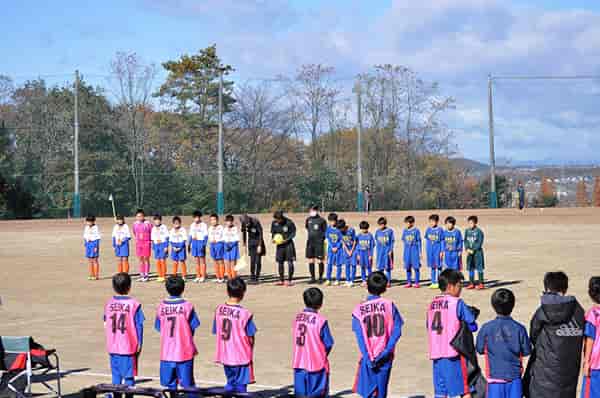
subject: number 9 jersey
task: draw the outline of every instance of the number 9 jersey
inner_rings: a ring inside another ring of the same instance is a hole
[[[213,327],[213,332],[216,336],[215,362],[228,366],[239,366],[248,365],[253,362],[253,349],[252,338],[256,330],[252,318],[253,316],[251,312],[239,305],[220,304],[216,309]]]

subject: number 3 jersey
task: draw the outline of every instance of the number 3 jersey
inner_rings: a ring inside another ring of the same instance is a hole
[[[126,355],[134,355],[142,345],[144,316],[141,308],[141,304],[135,299],[125,296],[114,296],[106,303],[104,311],[104,318],[106,342],[107,351],[111,354]]]
[[[191,360],[198,353],[194,342],[194,332],[196,328],[200,326],[200,322],[191,303],[179,297],[171,297],[159,303],[155,324],[155,328],[160,334],[160,361],[181,362]]]
[[[293,326],[293,343],[294,347],[292,365],[293,369],[302,369],[311,372],[316,372],[324,370],[329,373],[329,366],[328,355],[334,343],[328,325],[326,318],[313,309],[308,308],[297,314]]]
[[[240,366],[247,365],[253,362],[253,344],[252,339],[257,331],[253,321],[253,316],[251,312],[239,305],[221,304],[216,308],[213,326],[213,332],[216,336],[215,362],[228,366]]]

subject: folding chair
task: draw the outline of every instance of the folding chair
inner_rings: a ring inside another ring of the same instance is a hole
[[[47,361],[33,361],[32,358],[32,345],[33,339],[29,336],[21,336],[17,337],[3,336],[0,339],[5,355],[16,354],[18,359],[24,359],[24,363],[20,362],[18,368],[7,366],[8,371],[4,371],[8,379],[7,386],[18,398],[26,398],[31,396],[32,379],[35,378],[57,397],[61,398],[61,378],[58,355],[55,350],[42,350],[44,356]],[[49,384],[48,375],[56,379],[56,388]],[[23,378],[27,381],[24,388],[19,387],[16,383]],[[54,358],[55,364],[50,363],[49,358]]]

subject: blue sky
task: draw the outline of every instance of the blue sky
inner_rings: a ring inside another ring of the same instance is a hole
[[[135,51],[149,62],[159,63],[216,43],[222,58],[236,68],[238,80],[291,73],[301,63],[322,63],[334,66],[341,77],[352,76],[379,63],[408,65],[427,79],[439,81],[443,91],[457,98],[457,109],[448,116],[448,125],[455,130],[455,142],[460,152],[470,158],[485,160],[487,155],[486,75],[491,72],[498,74],[600,74],[600,2],[589,0],[556,1],[542,0],[396,0],[374,1],[344,0],[130,0],[80,1],[60,0],[49,2],[23,0],[3,4],[3,20],[1,73],[16,77],[16,82],[39,75],[63,75],[78,69],[89,76],[107,74],[109,62],[116,51]],[[600,161],[595,149],[600,145],[600,118],[596,114],[600,88],[595,81],[569,83],[559,82],[514,83],[501,81],[496,88],[497,156],[513,160]],[[69,77],[55,76],[55,82]]]

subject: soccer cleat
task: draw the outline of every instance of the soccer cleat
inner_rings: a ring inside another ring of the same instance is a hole
[[[275,284],[278,286],[284,286],[285,284],[285,282],[283,281],[279,281]]]
[[[89,281],[94,280],[94,277],[92,276],[88,276],[88,278],[87,278]]]
[[[475,289],[475,285],[473,283],[469,283],[469,285],[465,288],[470,290]]]
[[[140,276],[137,280],[137,282],[144,282],[144,276]]]
[[[436,283],[433,283],[429,285],[429,289],[438,289],[439,287],[440,286]]]
[[[165,277],[160,277],[155,280],[159,283],[164,283],[166,279]]]
[[[309,282],[307,283],[312,284],[316,284],[317,282],[318,281],[314,278],[311,278]]]
[[[419,287],[420,289],[420,284],[419,283],[415,283],[413,286],[413,287],[418,289]]]
[[[390,281],[387,285],[387,287],[388,289],[392,287],[392,285]]]
[[[331,286],[331,281],[329,280],[327,280],[324,282],[325,286]]]
[[[285,284],[286,287],[291,287],[293,286],[293,282],[291,281],[286,281]]]
[[[198,283],[203,283],[207,280],[206,279],[205,277],[199,277],[201,278],[196,278],[198,279]]]
[[[412,284],[411,283],[407,283],[404,287],[405,288],[412,288]]]
[[[484,284],[482,283],[481,283],[477,285],[476,289],[479,290],[484,290],[485,288]]]
[[[336,281],[333,282],[333,286],[339,286],[340,284],[340,282],[336,280]]]
[[[195,283],[200,283],[200,278],[196,278],[192,281]]]

